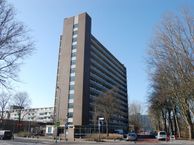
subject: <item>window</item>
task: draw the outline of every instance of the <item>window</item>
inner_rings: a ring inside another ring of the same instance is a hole
[[[70,89],[69,94],[74,94],[75,91],[73,90],[71,90]]]
[[[77,49],[73,49],[72,52],[73,53],[77,52]]]
[[[76,55],[75,51],[74,54],[72,51],[72,57],[76,56]]]
[[[77,38],[73,38],[72,41],[72,42],[76,42],[77,40]]]
[[[71,85],[75,85],[75,81],[71,81],[70,84]]]
[[[76,60],[76,57],[74,56],[75,57],[71,57],[71,60]]]
[[[75,34],[74,33],[73,38],[77,38],[77,36],[79,35]]]
[[[52,127],[48,127],[48,134],[52,133]]]
[[[73,108],[68,108],[68,112],[73,112]]]
[[[76,64],[76,60],[72,60],[71,63],[71,65],[75,65]]]
[[[75,73],[71,73],[70,76],[75,76]]]
[[[71,65],[71,68],[75,68],[76,67],[75,63],[74,65]]]
[[[77,28],[73,28],[73,31],[77,31],[79,29]]]
[[[69,89],[72,90],[74,90],[75,86],[74,85],[70,85]]]
[[[71,68],[70,72],[73,73],[75,73],[75,68]]]
[[[70,99],[69,98],[68,103],[74,103],[74,99],[72,99],[74,98]]]
[[[68,106],[68,108],[73,108],[73,103],[69,103]]]
[[[69,118],[72,118],[73,117],[73,113],[71,112],[69,112],[68,115]]]
[[[77,49],[77,45],[73,45],[72,47],[72,51],[74,49]]]
[[[74,98],[74,94],[69,94],[69,99],[73,99]]]
[[[78,34],[78,31],[74,30],[73,32],[73,36],[74,35]]]
[[[74,23],[73,28],[78,28],[78,23],[76,24],[75,25]]]
[[[71,76],[70,78],[70,82],[73,81],[75,81],[75,76]]]
[[[72,43],[72,45],[76,45],[77,43],[77,41],[76,41]]]
[[[73,118],[68,118],[68,122],[73,122]]]

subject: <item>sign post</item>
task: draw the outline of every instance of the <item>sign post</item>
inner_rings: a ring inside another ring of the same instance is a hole
[[[99,117],[98,120],[98,128],[99,132],[98,139],[100,142],[100,134],[101,128],[101,124],[103,124],[104,118],[103,117]]]

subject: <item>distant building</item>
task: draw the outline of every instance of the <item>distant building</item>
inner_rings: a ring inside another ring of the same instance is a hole
[[[10,110],[19,109],[24,109],[24,107],[19,106],[15,105],[11,105],[10,108]]]
[[[129,121],[130,122],[129,126],[129,130],[131,131],[135,130],[136,125],[137,126],[139,130],[137,131],[152,131],[153,129],[153,127],[149,116],[147,115],[143,115],[139,113],[138,113],[134,115],[129,115],[129,119],[130,121],[132,117],[132,121],[133,122]]]
[[[25,109],[21,109],[21,121],[31,121],[43,123],[53,123],[53,118],[54,108],[52,107],[46,107],[44,108],[33,108]],[[18,112],[20,110],[16,107],[12,107],[9,112],[8,110],[6,113],[6,119],[14,120],[18,120]],[[15,109],[16,108],[18,109]]]
[[[60,43],[58,63],[57,76],[54,109],[55,107],[55,121],[60,121],[60,126],[64,126],[66,119],[69,125],[78,126],[88,125],[93,124],[94,119],[95,107],[95,98],[98,97],[105,92],[113,88],[118,88],[118,92],[115,96],[119,98],[117,103],[120,108],[120,117],[115,117],[115,120],[111,120],[113,125],[118,126],[128,126],[128,105],[127,84],[126,67],[114,56],[92,35],[91,30],[91,20],[90,16],[86,13],[79,14],[80,15],[64,19],[64,28],[63,33],[60,38]]]
[[[147,115],[141,115],[140,118],[142,124],[141,125],[143,126],[141,126],[144,131],[152,131],[153,129],[153,127],[149,116]]]

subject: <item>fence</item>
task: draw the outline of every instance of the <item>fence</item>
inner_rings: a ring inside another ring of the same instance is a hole
[[[75,138],[81,138],[87,136],[91,136],[89,135],[95,134],[100,132],[101,133],[106,133],[106,125],[100,125],[102,126],[94,125],[89,125],[85,126],[74,126],[74,134]],[[116,133],[116,131],[121,130],[124,132],[127,131],[128,127],[126,126],[122,126],[110,125],[108,128],[108,132],[111,133]]]

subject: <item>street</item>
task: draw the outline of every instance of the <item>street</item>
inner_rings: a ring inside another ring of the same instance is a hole
[[[156,141],[151,140],[153,141],[147,140],[134,142],[126,141],[114,141],[98,142],[94,142],[81,140],[77,140],[74,142],[57,142],[56,144],[54,140],[47,140],[35,139],[21,138],[17,138],[13,140],[0,140],[0,145],[62,145],[66,144],[73,145],[99,145],[105,145],[112,144],[119,145],[136,144],[140,144],[153,145],[157,144],[158,145],[163,145],[170,144],[183,145],[187,144],[188,145],[193,145],[194,143],[194,141],[177,140],[168,142],[164,141],[159,142],[155,140]]]

